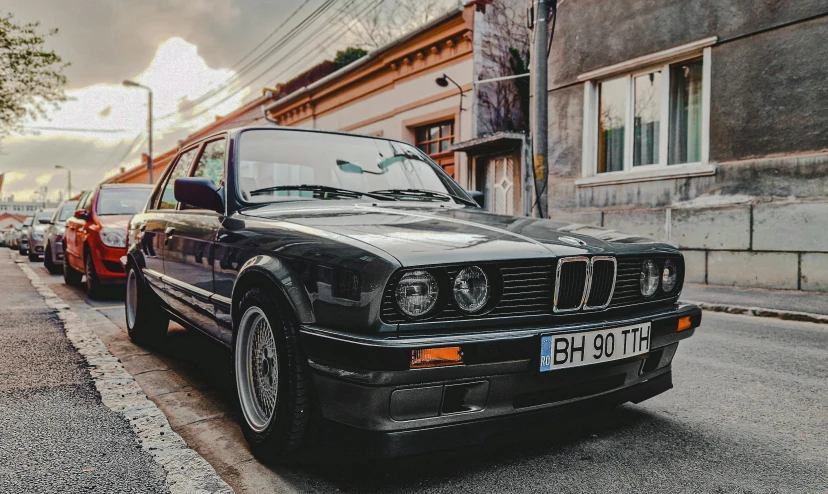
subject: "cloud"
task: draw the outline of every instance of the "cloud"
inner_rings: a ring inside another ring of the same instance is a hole
[[[147,91],[106,83],[66,91],[70,99],[59,110],[52,113],[48,122],[30,122],[42,128],[35,135],[11,136],[3,142],[0,152],[0,171],[13,171],[14,175],[8,175],[2,191],[4,198],[11,194],[21,200],[32,198],[42,185],[48,187],[50,198],[55,199],[66,187],[65,172],[56,173],[55,164],[71,168],[74,191],[87,188],[118,171],[118,166],[138,136],[145,132],[147,115]],[[199,54],[198,46],[176,36],[162,43],[145,69],[130,78],[153,89],[154,125],[154,143],[156,151],[176,147],[177,141],[213,120],[216,115],[225,114],[240,106],[249,92],[247,88],[233,94],[238,88],[231,85],[212,97],[185,112],[181,112],[182,104],[192,101],[236,75],[231,69],[211,68]],[[140,152],[147,150],[144,145],[135,149],[130,164],[136,164]],[[188,117],[214,105],[215,107],[194,118]],[[72,132],[50,129],[81,129]],[[105,128],[110,132],[94,132]]]

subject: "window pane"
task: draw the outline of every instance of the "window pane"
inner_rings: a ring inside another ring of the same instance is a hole
[[[418,128],[416,131],[416,142],[420,143],[427,140],[427,129],[425,128]]]
[[[623,168],[625,121],[628,85],[626,77],[604,82],[599,85],[599,132],[598,155],[598,173],[624,170]]]
[[[439,127],[434,127],[428,128],[428,134],[429,132],[428,139],[431,140],[435,140],[439,138]]]
[[[676,164],[697,162],[701,160],[702,79],[702,60],[673,65],[670,69],[670,82],[668,164]]]
[[[217,185],[223,185],[224,160],[225,148],[225,139],[213,141],[205,145],[204,150],[201,155],[193,175],[195,177],[203,177],[211,179]]]
[[[451,146],[451,141],[450,139],[446,139],[441,141],[440,142],[440,152],[443,152],[448,151],[450,144]]]
[[[634,147],[633,166],[656,164],[659,160],[660,109],[660,72],[655,72],[634,78],[635,94],[634,107],[635,111],[634,126]]]
[[[451,130],[452,125],[450,124],[443,124],[441,127],[441,137],[448,137],[452,135],[452,128]]]
[[[436,154],[438,151],[438,143],[436,142],[434,142],[429,144],[429,149],[428,153],[431,154]]]
[[[162,194],[158,209],[175,209],[177,204],[174,194],[174,184],[176,179],[186,176],[189,170],[191,164],[195,157],[198,148],[196,147],[183,154],[175,164],[175,167],[170,174]]]

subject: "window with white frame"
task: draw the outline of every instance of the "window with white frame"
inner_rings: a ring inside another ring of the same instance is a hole
[[[586,81],[584,143],[584,175],[589,175],[640,170],[677,165],[707,162],[710,77],[710,48],[703,48],[676,59],[659,60],[659,56],[643,57],[638,69],[629,67],[631,63],[613,66],[626,71],[595,71],[597,77]]]

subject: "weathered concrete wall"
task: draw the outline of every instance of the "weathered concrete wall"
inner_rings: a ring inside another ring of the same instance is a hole
[[[551,88],[576,82],[578,74],[711,36],[718,36],[720,40],[726,40],[824,13],[826,9],[825,0],[620,0],[601,2],[594,0],[569,0],[561,4],[550,60],[549,79]]]
[[[828,17],[813,20],[715,46],[712,51],[711,111],[710,120],[711,134],[710,159],[717,162],[757,157],[828,149],[828,27]],[[828,4],[822,1],[822,11],[828,10]]]

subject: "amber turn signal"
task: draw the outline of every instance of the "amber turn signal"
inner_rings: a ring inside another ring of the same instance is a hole
[[[678,318],[677,331],[678,332],[685,330],[690,329],[692,325],[690,316],[685,317]]]
[[[463,355],[460,347],[445,347],[443,348],[436,348],[412,350],[410,369],[458,365],[463,364]]]

